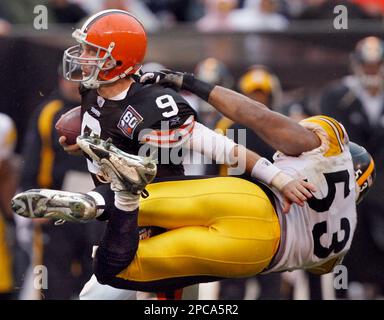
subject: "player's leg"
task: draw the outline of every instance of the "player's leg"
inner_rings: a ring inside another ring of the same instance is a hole
[[[261,188],[255,184],[240,178],[228,177],[209,177],[211,178],[174,180],[153,183],[147,186],[149,197],[140,199],[139,218],[139,225],[155,225],[168,229],[173,229],[185,226],[206,226],[214,224],[216,220],[220,221],[233,218],[239,220],[243,219],[258,220],[260,215],[264,215],[276,222],[277,217],[275,213],[270,217],[269,209],[274,210],[270,200]],[[265,208],[265,214],[262,213]]]
[[[141,201],[139,217],[140,225],[155,224],[171,230],[146,240],[140,241],[136,255],[128,267],[113,277],[97,272],[97,277],[102,281],[116,287],[147,291],[171,289],[206,281],[210,281],[228,277],[244,277],[258,273],[268,266],[278,247],[280,236],[280,228],[277,216],[269,199],[259,187],[247,181],[235,178],[213,178],[211,179],[177,181],[156,183],[148,186],[150,197]]]
[[[97,137],[82,136],[76,141],[85,153],[86,153],[100,165],[102,174],[105,181],[110,183],[111,190],[115,192],[113,203],[120,209],[130,211],[137,207],[141,192],[145,195],[145,186],[152,181],[156,174],[156,164],[150,159],[132,155],[123,152],[107,141],[103,141]],[[25,217],[34,218],[51,218],[62,221],[84,222],[97,216],[97,209],[94,197],[85,194],[45,189],[33,189],[16,195],[12,200],[12,207],[14,212]]]
[[[151,162],[143,158],[127,154],[99,139],[86,138],[78,138],[78,144],[89,156],[100,164],[105,175],[111,182],[111,187],[115,192],[115,207],[109,220],[106,232],[96,253],[94,267],[95,275],[101,283],[108,283],[118,287],[147,291],[166,290],[195,283],[191,278],[222,277],[238,277],[250,275],[260,272],[269,264],[278,247],[280,236],[280,228],[277,216],[269,199],[259,187],[249,182],[234,178],[218,178],[205,180],[168,182],[153,184],[153,188],[148,187],[151,197],[146,201],[142,201],[142,211],[140,215],[140,225],[157,225],[171,230],[141,242],[136,254],[132,257],[138,238],[134,231],[137,226],[137,208],[139,204],[139,195],[147,183],[153,179],[155,170]],[[126,262],[127,268],[116,272]],[[155,283],[166,280],[157,287]],[[124,280],[120,285],[116,280]]]

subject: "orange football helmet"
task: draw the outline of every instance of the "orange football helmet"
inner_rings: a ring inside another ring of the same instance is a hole
[[[111,9],[102,11],[90,17],[84,24],[81,29],[76,29],[71,36],[76,39],[79,44],[69,48],[64,52],[63,61],[63,72],[65,79],[73,81],[80,81],[86,88],[97,88],[101,85],[112,83],[118,80],[136,72],[140,68],[146,52],[147,40],[145,31],[143,26],[134,16],[127,12],[122,10]],[[86,68],[91,71],[86,74],[83,71],[83,76],[80,80],[74,76],[76,70]],[[87,46],[97,53],[93,56],[82,57],[82,53]]]

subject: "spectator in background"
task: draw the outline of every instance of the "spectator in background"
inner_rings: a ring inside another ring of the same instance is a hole
[[[231,12],[236,8],[238,4],[238,0],[204,0],[205,12],[204,16],[199,19],[196,23],[197,29],[202,32],[227,31],[232,31],[233,27],[232,23],[230,19]]]
[[[284,3],[284,7],[286,15],[289,19],[297,18],[307,7],[306,0],[288,0],[290,1],[285,0]]]
[[[213,57],[209,57],[199,62],[196,66],[194,72],[195,76],[199,79],[206,82],[213,84],[222,86],[233,90],[234,80],[233,76],[227,66],[221,61]],[[214,129],[217,122],[222,116],[216,109],[206,102],[198,98],[198,102],[192,105],[197,111],[200,121],[209,128]]]
[[[355,281],[365,284],[365,295],[359,298],[373,298],[384,294],[384,205],[382,198],[384,192],[384,42],[376,37],[367,37],[358,42],[354,51],[351,55],[351,63],[352,75],[347,76],[331,86],[325,91],[321,100],[321,107],[322,113],[333,117],[342,123],[349,133],[350,140],[362,145],[371,153],[376,164],[377,172],[376,185],[368,196],[365,202],[358,206],[359,222],[355,235],[353,248],[343,262],[347,266],[349,281]],[[369,267],[364,268],[360,265],[362,261]]]
[[[0,18],[0,36],[4,36],[9,34],[12,28],[10,23],[4,19]]]
[[[77,23],[87,16],[86,12],[79,4],[71,3],[67,0],[50,0],[48,8],[54,14],[55,22],[60,23]]]
[[[288,21],[284,16],[279,13],[279,2],[276,0],[246,0],[242,8],[237,9],[239,5],[238,0],[205,0],[205,14],[201,19],[197,21],[197,29],[203,32],[220,31],[246,31],[269,30],[284,30],[288,25]]]
[[[115,9],[124,10],[129,12],[139,19],[143,24],[147,32],[155,32],[159,30],[163,25],[161,21],[147,6],[144,1],[138,0],[91,0],[93,1],[85,0],[71,0],[79,4],[87,11],[89,15],[96,13],[102,10],[111,9]]]
[[[56,122],[63,113],[80,104],[80,97],[77,83],[70,82],[62,78],[61,67],[59,71],[58,89],[36,109],[30,120],[29,127],[25,137],[23,154],[24,166],[22,173],[20,188],[24,190],[36,188],[51,188],[61,190],[87,191],[92,186],[92,182],[87,172],[85,159],[78,157],[73,157],[65,153],[58,142],[58,134],[54,128]],[[102,224],[65,224],[57,227],[50,221],[42,220],[34,223],[32,227],[33,233],[27,241],[34,246],[29,249],[31,253],[31,266],[44,265],[48,271],[48,288],[41,293],[45,299],[70,299],[76,297],[84,284],[92,274],[90,253],[92,252],[92,244],[98,241],[98,236],[101,232]],[[40,298],[34,290],[33,285],[33,279],[28,279],[28,271],[20,298],[33,299]],[[78,76],[82,74],[79,69]]]
[[[13,243],[14,239],[13,228],[14,223],[13,216],[10,205],[10,201],[16,192],[18,173],[18,160],[13,152],[16,145],[16,129],[14,124],[10,117],[0,112],[0,300],[5,299],[12,299],[14,291],[13,270],[12,266],[13,264],[12,250],[14,247]]]
[[[237,31],[247,31],[270,30],[278,31],[286,29],[288,26],[288,21],[280,12],[280,2],[277,0],[246,0],[244,4],[244,8],[232,11],[229,18],[229,22],[233,29]]]
[[[320,100],[320,92],[316,88],[316,90],[304,88],[299,88],[288,94],[292,97],[289,102],[283,105],[281,112],[285,115],[297,121],[298,122],[308,117],[316,115],[320,113]]]
[[[354,3],[359,5],[368,15],[373,16],[377,16],[379,15],[384,16],[384,0],[352,0]]]
[[[143,1],[153,13],[163,21],[167,25],[173,23],[184,23],[188,22],[195,21],[203,15],[204,7],[201,0],[143,0]]]
[[[303,20],[326,19],[334,19],[335,16],[334,11],[335,6],[342,5],[346,7],[348,11],[348,19],[363,19],[380,18],[381,15],[379,13],[372,16],[364,10],[359,5],[348,0],[331,0],[333,1],[325,0],[304,0],[304,8],[301,14],[296,18]]]
[[[127,11],[131,13],[140,20],[143,24],[147,32],[153,32],[158,31],[161,27],[161,23],[159,19],[154,15],[142,1],[138,0],[104,0],[102,5],[101,10],[110,9],[118,9]]]
[[[264,66],[260,65],[256,65],[251,67],[239,80],[238,85],[240,92],[252,99],[261,103],[267,106],[273,110],[279,110],[281,93],[281,88],[279,79]],[[238,279],[231,279],[220,281],[219,299],[228,300],[244,300],[247,287],[251,280],[256,280],[260,289],[259,294],[257,298],[261,300],[276,300],[280,299],[281,274],[269,274],[267,275],[258,275],[252,278]],[[271,161],[273,161],[272,157],[275,151],[251,130],[239,124],[233,123],[227,128],[233,130],[235,134],[233,138],[236,143],[242,144],[246,143],[247,148],[264,156]],[[222,166],[220,169],[220,175],[225,175],[226,169]],[[246,135],[246,141],[242,140],[239,135],[243,133]],[[251,179],[248,174],[241,176],[246,179]]]
[[[35,16],[33,12],[35,6],[40,5],[47,5],[48,0],[0,0],[0,9],[1,17],[7,21],[12,24],[32,23]]]

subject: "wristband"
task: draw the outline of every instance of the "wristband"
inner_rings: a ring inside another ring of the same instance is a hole
[[[207,83],[195,78],[193,74],[187,73],[183,75],[183,81],[182,86],[181,88],[191,92],[192,93],[196,95],[205,101],[208,102],[209,96],[215,85]]]
[[[260,158],[256,163],[253,168],[251,174],[251,176],[269,185],[271,185],[271,183],[273,179],[277,174],[281,172],[281,170],[274,165],[268,160],[265,158]]]
[[[290,176],[281,171],[272,179],[271,184],[271,186],[275,187],[277,190],[282,191],[285,186],[294,179]]]

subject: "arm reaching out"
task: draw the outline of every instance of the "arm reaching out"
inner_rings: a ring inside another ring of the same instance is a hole
[[[160,83],[171,85],[177,88],[190,91],[209,103],[230,119],[251,129],[257,134],[267,143],[275,149],[280,151],[289,156],[297,156],[304,152],[312,150],[320,146],[320,141],[316,134],[303,127],[290,118],[270,110],[262,104],[248,98],[232,90],[222,87],[209,84],[197,79],[191,74],[177,72],[166,70],[161,72],[147,73],[142,76],[140,82]]]
[[[284,198],[283,212],[288,214],[291,204],[295,203],[303,207],[305,201],[312,197],[311,191],[316,192],[315,186],[303,180],[294,179],[275,166],[270,162],[256,153],[247,149],[243,146],[235,143],[227,137],[220,134],[212,130],[197,122],[195,122],[191,137],[186,143],[186,147],[220,163],[223,163],[231,167],[239,168],[242,172],[247,171],[251,176],[280,191]]]
[[[293,120],[281,114],[270,110],[262,104],[233,91],[216,85],[209,95],[209,102],[219,111],[234,121],[243,125],[251,129],[263,139],[267,143],[275,149],[280,151],[289,156],[297,156],[304,152],[312,150],[320,146],[320,141],[316,134],[308,130]]]

